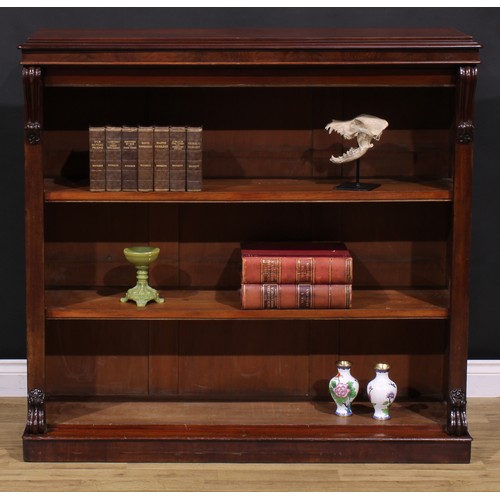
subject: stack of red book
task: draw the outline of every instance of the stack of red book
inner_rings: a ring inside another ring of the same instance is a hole
[[[242,273],[241,300],[243,309],[331,309],[350,308],[352,295],[352,258],[344,243],[255,243],[241,245]]]

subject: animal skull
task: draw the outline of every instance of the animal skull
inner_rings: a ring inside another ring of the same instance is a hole
[[[374,145],[370,142],[373,140],[379,140],[383,132],[388,125],[386,120],[370,115],[362,114],[351,120],[346,121],[332,120],[325,128],[330,134],[333,130],[338,133],[348,140],[356,138],[358,143],[358,148],[352,147],[340,157],[331,156],[330,161],[338,164],[352,161],[357,159],[364,155]]]

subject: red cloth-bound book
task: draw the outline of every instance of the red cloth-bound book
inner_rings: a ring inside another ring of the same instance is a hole
[[[343,243],[256,243],[241,245],[242,271],[242,284],[260,284],[264,283],[279,284],[351,284],[353,272],[351,255]]]
[[[348,284],[320,284],[316,285],[308,284],[242,284],[241,293],[241,297],[242,309],[346,309],[351,307],[352,285]]]

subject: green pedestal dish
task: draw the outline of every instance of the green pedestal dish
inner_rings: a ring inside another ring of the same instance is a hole
[[[163,303],[164,299],[160,297],[158,292],[148,284],[148,275],[149,265],[157,259],[160,249],[156,247],[140,246],[135,247],[128,247],[124,249],[124,254],[127,260],[137,268],[137,282],[136,286],[128,290],[124,298],[120,298],[121,302],[126,302],[129,300],[135,301],[138,307],[145,307],[148,302],[152,300],[158,303]]]

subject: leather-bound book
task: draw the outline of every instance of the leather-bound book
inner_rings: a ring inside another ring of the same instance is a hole
[[[105,191],[106,187],[105,160],[106,160],[105,151],[105,127],[91,127],[89,129],[89,169],[90,191]]]
[[[352,284],[353,272],[353,263],[351,254],[343,243],[254,243],[241,245],[242,271],[242,283],[260,283],[293,284],[303,283],[312,284]]]
[[[137,146],[138,140],[138,131],[137,127],[128,127],[124,126],[122,129],[122,191],[137,191],[138,187],[138,150]]]
[[[319,284],[315,285],[311,284],[261,284],[254,283],[250,284],[242,284],[241,291],[241,301],[242,309],[347,309],[351,307],[352,289],[352,285],[348,284]]]
[[[153,146],[153,127],[148,127],[140,126],[138,129],[138,191],[145,192],[152,191],[154,187],[153,172],[154,151]]]
[[[170,191],[186,191],[186,127],[170,127]]]
[[[203,127],[187,127],[187,133],[186,131],[187,141],[186,166],[186,191],[202,191],[202,139]]]
[[[169,127],[165,126],[163,127],[155,126],[154,129],[154,179],[154,191],[170,191],[170,169],[169,165],[170,161],[169,148]]]
[[[106,191],[121,191],[122,187],[121,156],[121,127],[107,126],[106,129]]]

